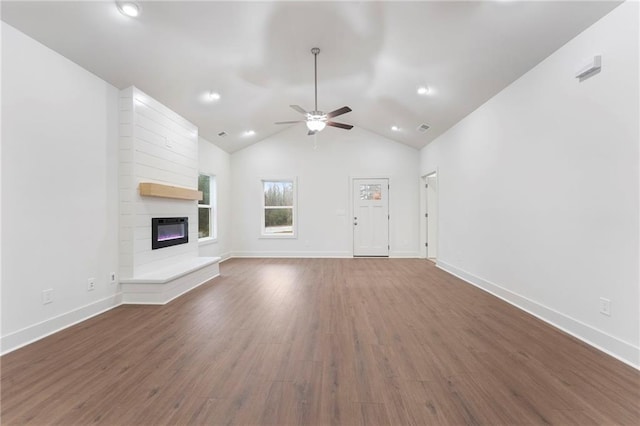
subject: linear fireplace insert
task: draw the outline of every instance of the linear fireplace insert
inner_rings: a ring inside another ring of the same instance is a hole
[[[152,218],[152,248],[153,250],[166,247],[188,243],[188,217],[174,217],[172,218]]]

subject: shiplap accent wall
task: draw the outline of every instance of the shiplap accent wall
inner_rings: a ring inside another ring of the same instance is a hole
[[[197,201],[179,200],[151,197],[140,197],[138,187],[140,182],[153,182],[196,189],[198,177],[198,131],[196,126],[134,87],[121,90],[119,99],[120,145],[119,183],[120,199],[120,216],[119,220],[120,236],[120,276],[124,278],[145,274],[173,262],[198,257]],[[189,217],[189,243],[156,250],[151,250],[151,217]]]

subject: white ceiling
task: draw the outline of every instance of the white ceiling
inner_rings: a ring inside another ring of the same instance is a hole
[[[314,107],[312,46],[322,48],[318,60],[318,108],[326,113],[347,104],[354,110],[334,120],[348,123],[420,149],[620,3],[611,1],[531,2],[514,1],[436,2],[369,2],[294,2],[221,2],[142,2],[143,12],[137,19],[120,15],[113,1],[29,2],[2,1],[1,19],[121,89],[134,85],[197,125],[201,136],[231,153],[290,127],[273,122],[300,119],[301,115],[287,106],[295,103],[310,111]],[[213,103],[203,102],[203,95],[211,89],[220,93],[222,99]],[[415,89],[426,84],[433,90],[429,96],[418,96]],[[431,127],[425,134],[415,130],[423,122]],[[345,130],[327,127],[325,137]],[[254,136],[244,136],[244,130],[255,130]],[[306,134],[305,125],[298,123],[300,133]],[[391,131],[393,124],[401,131]],[[227,137],[217,136],[225,130]]]

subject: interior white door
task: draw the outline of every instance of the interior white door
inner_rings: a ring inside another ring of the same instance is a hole
[[[437,259],[438,233],[437,225],[438,221],[438,183],[436,173],[428,176],[426,180],[427,182],[426,188],[427,196],[427,258],[432,259]]]
[[[353,226],[354,256],[389,256],[389,184],[388,179],[353,179]]]

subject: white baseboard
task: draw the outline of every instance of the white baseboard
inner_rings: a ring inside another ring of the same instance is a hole
[[[259,252],[249,251],[247,252],[232,252],[230,257],[247,258],[348,258],[352,257],[352,252],[340,252],[300,251],[277,251]]]
[[[353,258],[353,253],[349,251],[334,251],[328,252],[310,251],[274,252],[271,251],[267,252],[232,252],[230,258],[236,257],[241,258]],[[389,255],[390,258],[419,258],[419,253],[411,251],[391,251]]]
[[[231,259],[232,257],[230,252],[225,252],[227,253],[220,254],[219,257],[221,258],[220,263],[225,261]]]
[[[445,262],[438,260],[436,266],[445,271],[505,301],[563,331],[631,366],[640,370],[640,348],[619,339],[580,321],[513,292],[487,280],[483,279]]]
[[[0,353],[3,355],[67,328],[110,310],[118,306],[122,303],[122,293],[117,293],[113,295],[68,312],[27,327],[1,337],[0,340]]]

